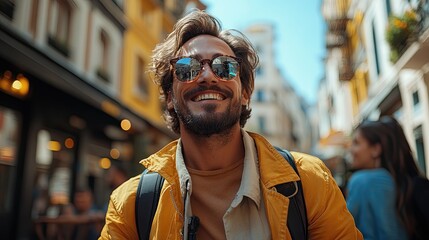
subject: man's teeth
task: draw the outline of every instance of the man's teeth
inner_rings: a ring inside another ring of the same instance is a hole
[[[208,93],[210,94],[206,94],[198,95],[194,100],[194,101],[209,100],[223,100],[223,98],[220,94],[212,93]]]

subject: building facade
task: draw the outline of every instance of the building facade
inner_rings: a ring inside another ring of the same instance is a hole
[[[273,26],[266,24],[256,24],[247,28],[244,32],[254,46],[258,54],[260,62],[256,72],[256,76],[254,90],[251,101],[252,113],[251,117],[246,125],[246,129],[260,133],[266,137],[274,145],[291,150],[309,152],[311,145],[311,138],[310,125],[304,109],[303,102],[293,89],[287,82],[281,74],[275,62],[275,56],[273,44],[275,36]]]
[[[333,75],[327,71],[326,82],[331,81],[337,85],[344,86],[349,90],[350,101],[342,107],[340,111],[349,111],[346,116],[351,120],[344,131],[344,135],[351,136],[351,130],[361,121],[365,119],[377,119],[384,115],[391,115],[397,118],[401,123],[419,166],[425,174],[429,173],[429,109],[428,100],[429,32],[428,27],[429,5],[428,1],[402,1],[380,0],[372,1],[338,0],[324,0],[322,10],[328,25],[327,41],[328,58],[338,63],[326,64],[326,68],[332,69]],[[323,94],[320,90],[319,102],[328,101],[329,96]],[[328,130],[336,130],[334,125],[324,126],[322,122],[321,129]],[[320,106],[319,112],[329,112],[329,105]],[[339,104],[334,100],[331,104]]]

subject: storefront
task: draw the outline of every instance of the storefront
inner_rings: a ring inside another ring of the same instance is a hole
[[[72,72],[51,60],[30,46],[26,46],[19,42],[8,42],[7,36],[0,34],[0,43],[2,47],[0,54],[0,192],[0,225],[0,235],[2,239],[26,239],[35,237],[34,222],[41,216],[56,216],[61,213],[61,208],[72,203],[76,189],[90,189],[94,195],[94,206],[103,209],[107,203],[111,190],[105,180],[105,174],[112,161],[120,162],[130,175],[143,171],[138,164],[138,160],[150,153],[154,149],[171,139],[167,132],[150,124],[114,99],[80,78]]]

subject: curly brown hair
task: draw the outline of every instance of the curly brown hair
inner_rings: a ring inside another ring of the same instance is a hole
[[[236,30],[222,30],[219,20],[205,12],[200,10],[196,10],[191,12],[177,22],[174,27],[172,32],[168,35],[164,41],[157,45],[153,51],[152,59],[149,70],[153,75],[155,83],[160,86],[160,99],[166,107],[166,100],[171,90],[173,81],[173,72],[170,64],[170,60],[175,57],[182,46],[189,40],[200,35],[210,35],[219,38],[228,44],[237,57],[241,59],[240,68],[240,80],[243,87],[250,99],[254,86],[254,71],[258,65],[259,59],[254,48],[248,39],[240,32]],[[170,109],[166,109],[164,113],[164,118],[169,128],[176,133],[180,133],[178,116],[174,110]],[[243,105],[240,117],[240,124],[242,128],[250,116],[251,108]]]

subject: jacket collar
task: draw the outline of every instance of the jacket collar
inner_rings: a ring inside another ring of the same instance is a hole
[[[250,132],[248,132],[255,142],[259,163],[260,176],[262,183],[266,188],[270,189],[276,185],[288,182],[301,180],[300,179],[288,162],[283,157],[265,138],[258,134]],[[143,165],[150,171],[159,173],[171,184],[178,180],[178,175],[176,169],[176,152],[178,141],[177,139],[167,145],[156,153],[139,162]],[[299,159],[295,159],[297,162]]]
[[[141,164],[151,172],[157,172],[164,177],[166,181],[173,185],[178,178],[178,174],[177,174],[175,162],[176,162],[176,151],[178,140],[174,140],[162,148],[162,149],[155,153],[151,155],[147,158],[140,161],[140,165]]]
[[[260,176],[262,183],[265,187],[269,189],[279,184],[294,181],[300,180],[300,178],[284,157],[263,137],[260,135],[255,133],[249,132],[249,134],[255,141],[259,162]]]

